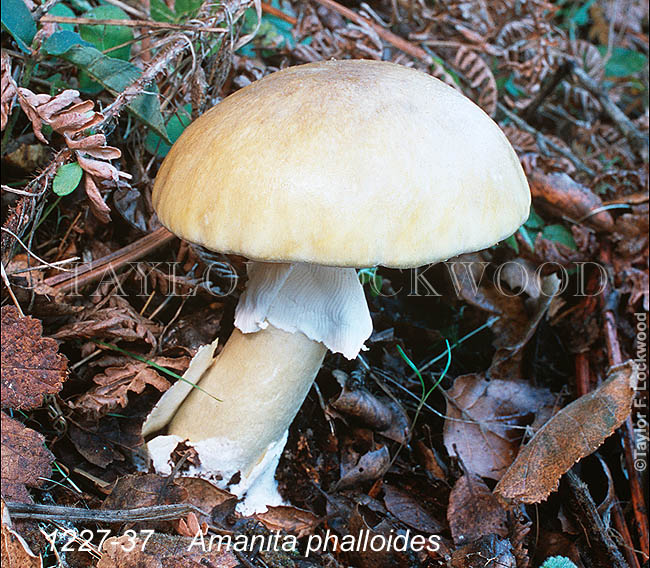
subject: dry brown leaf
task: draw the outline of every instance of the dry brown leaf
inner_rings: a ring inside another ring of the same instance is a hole
[[[19,533],[13,529],[10,517],[4,501],[1,502],[2,512],[1,541],[1,565],[5,568],[42,568],[42,560],[40,556],[36,556],[31,550],[29,546]]]
[[[37,407],[41,404],[44,395],[58,392],[67,376],[67,359],[58,353],[58,344],[54,339],[42,337],[42,325],[40,320],[27,316],[21,317],[14,306],[4,306],[1,311],[2,328],[1,333],[1,357],[2,361],[1,382],[1,402],[3,408],[28,409]]]
[[[629,414],[638,378],[638,369],[632,361],[610,368],[607,380],[596,390],[581,397],[558,412],[541,428],[521,451],[495,488],[496,493],[506,498],[528,503],[537,503],[545,500],[551,492],[557,489],[561,477],[580,459],[592,453],[619,427]]]
[[[506,512],[501,505],[499,500],[479,477],[466,472],[455,484],[450,494],[447,517],[455,545],[462,545],[486,535],[494,534],[505,538],[508,533]]]
[[[177,536],[155,533],[145,542],[146,535],[133,539],[128,535],[110,538],[105,541],[102,550],[102,555],[96,568],[234,568],[241,565],[233,553],[228,550],[220,550],[215,544],[210,551],[207,545],[207,537],[205,551],[199,546],[190,547],[194,539],[187,537]]]
[[[387,429],[392,423],[393,414],[388,406],[368,391],[362,388],[350,390],[346,387],[344,387],[338,397],[330,403],[333,408],[342,413],[357,418],[371,428],[380,431]]]
[[[518,342],[525,333],[528,321],[528,316],[522,297],[502,294],[487,277],[485,273],[488,263],[477,253],[463,254],[453,259],[448,266],[449,276],[456,292],[462,299],[479,309],[500,316],[498,320],[492,326],[495,338],[493,345],[497,348],[510,346]]]
[[[208,481],[200,478],[190,477],[178,477],[173,481],[188,493],[182,502],[195,506],[202,511],[206,511],[206,517],[201,516],[197,519],[202,523],[206,521],[212,523],[223,520],[228,516],[234,513],[238,498],[234,495],[225,490],[218,488]]]
[[[153,346],[157,344],[155,336],[160,330],[158,324],[140,315],[127,305],[122,307],[112,307],[84,312],[80,315],[83,319],[62,327],[54,334],[54,338],[66,340],[85,338],[120,339],[127,341],[143,340]]]
[[[494,535],[485,535],[479,539],[460,547],[453,551],[448,564],[449,568],[517,568],[517,563],[512,545],[508,539],[501,539]]]
[[[45,446],[44,437],[1,412],[1,445],[2,449],[1,472],[1,489],[2,497],[9,501],[31,502],[31,499],[25,486],[39,487],[42,483],[51,473],[50,465],[55,458]]]
[[[383,488],[384,494],[384,502],[388,511],[389,511],[404,524],[420,532],[427,534],[437,534],[444,528],[439,522],[427,512],[425,508],[418,502],[417,496],[397,488],[390,485],[384,484]]]
[[[79,164],[84,171],[94,177],[104,180],[113,180],[116,184],[119,178],[119,173],[117,169],[109,163],[93,159],[86,158],[78,155],[77,158]]]
[[[1,87],[0,110],[0,129],[4,132],[16,95],[16,87],[11,74],[11,60],[9,55],[3,50],[0,57],[1,63]]]
[[[461,46],[457,52],[454,61],[454,66],[458,68],[466,77],[470,83],[470,87],[477,92],[476,102],[489,116],[494,116],[497,108],[498,94],[497,86],[495,78],[489,66],[478,53],[471,49]]]
[[[78,452],[90,462],[100,467],[105,467],[114,461],[124,461],[125,453],[131,455],[144,443],[141,433],[141,426],[140,419],[110,416],[103,416],[101,420],[76,418],[75,422],[68,425],[68,432],[71,440]]]
[[[271,531],[283,531],[294,535],[299,539],[312,533],[321,521],[318,517],[309,511],[290,506],[270,506],[266,512],[254,514],[254,517],[265,525],[266,528]]]
[[[153,474],[132,474],[118,478],[111,492],[102,504],[102,509],[110,510],[117,509],[130,509],[142,507],[183,503],[187,496],[187,491],[176,483],[171,478]]]
[[[121,158],[121,151],[114,147],[106,146],[106,137],[102,134],[97,134],[91,135],[77,139],[72,138],[66,132],[65,136],[67,145],[71,149],[86,153],[96,158],[107,159],[107,160]]]
[[[545,174],[536,169],[529,177],[532,196],[548,213],[559,218],[567,217],[578,222],[585,222],[602,231],[611,232],[614,228],[614,221],[609,211],[597,211],[603,207],[602,199],[588,188],[574,181],[571,177],[564,173],[555,173]]]
[[[378,478],[385,473],[390,463],[390,455],[388,450],[385,446],[373,451],[367,452],[359,457],[351,454],[348,456],[343,455],[340,464],[341,475],[338,486],[342,488],[352,486],[356,484],[374,480]],[[350,459],[354,457],[359,459]]]
[[[86,173],[84,176],[84,186],[90,205],[91,212],[101,223],[109,223],[111,219],[110,216],[110,209],[104,200],[93,178],[90,174]]]
[[[133,392],[138,394],[142,393],[147,385],[151,385],[161,392],[166,391],[170,386],[169,381],[147,363],[135,360],[131,360],[119,367],[109,367],[102,373],[95,376],[93,380],[98,386],[91,389],[80,397],[72,406],[80,409],[98,414],[102,414],[117,408],[124,408],[128,403],[128,393]],[[155,364],[171,369],[182,374],[189,364],[189,358],[185,357],[176,358],[154,357],[150,360]]]
[[[481,373],[456,377],[453,387],[447,393],[446,418],[443,431],[444,443],[450,455],[459,455],[469,471],[481,476],[496,480],[500,479],[515,458],[526,426],[533,422],[533,416],[542,413],[548,413],[554,404],[555,398],[548,390],[531,386],[528,382],[496,379],[488,381]]]
[[[616,219],[616,226],[614,238],[617,242],[617,252],[626,257],[634,257],[648,250],[649,232],[649,206],[647,202],[633,207],[631,212],[623,214]]]

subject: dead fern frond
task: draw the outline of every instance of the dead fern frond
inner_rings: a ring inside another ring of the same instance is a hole
[[[454,66],[469,80],[469,85],[476,93],[475,100],[490,116],[494,116],[497,107],[498,97],[498,92],[495,78],[490,68],[483,58],[474,51],[464,47],[460,47],[456,53],[454,61]]]

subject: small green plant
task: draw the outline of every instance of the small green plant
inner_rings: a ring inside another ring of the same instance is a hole
[[[383,281],[381,276],[377,274],[377,267],[373,267],[371,268],[363,268],[358,271],[358,276],[360,281],[362,285],[369,284],[372,297],[380,296]]]
[[[444,369],[438,379],[428,391],[427,389],[424,380],[418,368],[410,359],[403,350],[400,345],[396,345],[400,355],[412,370],[414,371],[420,382],[422,390],[420,400],[414,417],[412,423],[412,429],[414,429],[415,424],[424,405],[429,397],[440,384],[450,368],[452,358],[451,355],[451,347],[448,340],[445,339],[446,347],[447,361]]]

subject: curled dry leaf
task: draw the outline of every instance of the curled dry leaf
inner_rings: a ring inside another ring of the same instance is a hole
[[[388,449],[384,446],[375,451],[371,451],[362,455],[355,463],[345,463],[343,458],[341,462],[341,475],[338,486],[341,488],[345,487],[349,487],[363,482],[375,480],[385,473],[390,463],[390,455]]]
[[[54,339],[42,337],[42,325],[39,320],[28,316],[21,317],[14,306],[4,306],[1,311],[2,330],[1,335],[1,356],[2,360],[1,383],[1,402],[3,408],[30,409],[41,405],[44,394],[53,394],[58,392],[67,376],[67,359],[58,353],[58,344]]]
[[[502,537],[507,536],[508,532],[506,512],[501,505],[499,500],[479,477],[467,472],[455,484],[450,494],[447,518],[455,545],[461,545],[479,538],[484,535],[489,535],[493,534]]]
[[[384,494],[384,502],[388,511],[389,511],[404,524],[420,532],[427,534],[438,534],[443,528],[442,524],[430,515],[418,500],[417,496],[392,486],[386,484],[383,486]]]
[[[0,57],[1,65],[1,74],[0,119],[0,129],[4,132],[17,92],[16,87],[11,74],[11,60],[8,54],[3,50]]]
[[[453,386],[447,393],[447,401],[446,418],[444,426],[444,443],[450,455],[459,455],[470,472],[492,479],[500,479],[515,458],[526,426],[533,422],[533,418],[537,413],[547,417],[556,399],[548,390],[531,386],[528,382],[496,379],[488,381],[482,374],[472,374],[457,377]]]
[[[495,338],[493,345],[498,348],[509,346],[519,342],[527,327],[528,317],[523,300],[520,296],[502,294],[493,283],[487,279],[486,268],[489,263],[483,260],[479,253],[463,254],[449,264],[448,273],[455,291],[463,300],[483,311],[500,316],[498,320],[492,326]]]
[[[151,385],[161,392],[166,391],[170,385],[169,381],[148,364],[140,361],[127,361],[124,365],[117,367],[109,367],[102,373],[95,376],[93,380],[98,386],[93,388],[84,394],[72,405],[76,408],[98,414],[102,414],[117,408],[124,408],[128,403],[128,393],[133,392],[138,394],[142,393],[147,385]],[[150,360],[157,365],[170,368],[179,373],[184,373],[189,363],[189,358],[185,357],[177,358],[155,357]]]
[[[205,522],[214,523],[223,520],[228,516],[234,513],[238,498],[234,495],[225,490],[218,488],[207,480],[201,478],[189,477],[177,477],[174,481],[175,484],[181,486],[187,493],[183,501],[184,502],[195,506],[202,511],[206,512],[206,516],[200,515],[196,519],[202,524]]]
[[[579,222],[584,221],[596,228],[603,231],[610,232],[614,230],[614,220],[608,211],[599,211],[603,206],[602,200],[588,188],[574,181],[571,177],[564,173],[555,173],[545,174],[536,169],[529,177],[532,196],[548,213],[560,218],[567,217]]]
[[[305,510],[290,506],[270,506],[266,512],[262,513],[258,513],[253,516],[262,523],[269,531],[283,531],[294,535],[298,538],[306,536],[312,533],[316,527],[320,523],[320,519],[310,511]]]
[[[124,453],[131,455],[145,442],[140,433],[141,427],[139,418],[132,418],[105,416],[100,420],[77,418],[74,423],[69,424],[68,431],[72,443],[80,454],[93,464],[104,468],[114,461],[125,461]]]
[[[110,209],[104,200],[92,176],[86,173],[84,176],[84,186],[90,205],[91,211],[96,218],[101,222],[106,223],[110,222]]]
[[[1,565],[6,568],[42,568],[42,561],[41,557],[34,554],[27,543],[18,532],[13,529],[11,520],[5,502],[1,501],[2,513],[1,540]]]
[[[479,54],[472,50],[463,46],[458,49],[454,61],[454,65],[466,76],[470,83],[470,87],[478,92],[477,102],[490,116],[494,116],[497,108],[498,92],[495,78],[489,66],[482,58]]]
[[[31,502],[26,486],[39,488],[42,483],[51,473],[50,465],[55,458],[45,446],[44,437],[1,412],[1,441],[2,455],[0,476],[2,497],[9,501]]]
[[[34,133],[41,142],[48,143],[42,132],[43,125],[47,124],[55,131],[64,135],[67,146],[73,153],[85,173],[84,186],[90,202],[92,212],[98,220],[107,224],[110,220],[110,209],[103,200],[97,186],[100,180],[109,180],[117,184],[120,177],[129,178],[128,174],[120,172],[112,165],[104,160],[118,159],[121,155],[120,150],[106,145],[106,137],[102,134],[92,134],[84,137],[84,133],[104,120],[104,115],[93,111],[94,101],[79,101],[79,91],[68,89],[53,97],[45,94],[36,94],[25,88],[18,88],[17,93],[21,107],[32,123]],[[3,73],[3,85],[7,83],[7,96],[3,96],[3,101],[9,101],[13,83],[9,75],[6,82]],[[93,158],[87,158],[82,154],[87,154]]]
[[[153,346],[157,343],[155,337],[160,330],[157,324],[140,315],[131,308],[126,306],[104,308],[97,310],[83,312],[80,317],[85,319],[63,326],[53,336],[62,340],[98,338],[105,339],[121,339],[127,341],[143,340]]]
[[[84,171],[94,177],[105,180],[111,180],[117,183],[119,177],[119,173],[117,169],[109,163],[87,158],[78,155],[77,159],[79,164]]]
[[[541,428],[521,451],[495,488],[495,492],[503,497],[529,503],[537,503],[546,499],[551,492],[557,489],[560,479],[577,461],[593,452],[619,427],[629,414],[638,378],[638,368],[631,360],[623,364],[611,368],[606,381],[596,390],[581,397],[558,412]]]
[[[124,476],[118,479],[111,492],[102,504],[102,510],[125,509],[183,503],[187,495],[187,490],[180,486],[170,478],[152,474],[134,474]]]
[[[392,419],[392,413],[390,408],[367,390],[362,388],[350,390],[346,387],[344,387],[337,399],[330,403],[333,408],[342,413],[357,418],[369,427],[379,431],[385,430],[391,425]]]

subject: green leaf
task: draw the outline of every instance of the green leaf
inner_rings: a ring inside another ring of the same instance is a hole
[[[175,114],[171,117],[167,123],[166,130],[169,141],[173,144],[180,136],[185,129],[191,122],[191,104],[187,104],[183,107],[179,108]],[[169,152],[171,145],[163,141],[159,136],[150,131],[145,138],[145,147],[151,153],[163,157]]]
[[[176,0],[174,7],[177,15],[177,20],[185,19],[195,17],[198,13],[198,11],[202,4],[203,0]]]
[[[526,94],[520,87],[515,84],[514,79],[514,75],[510,74],[507,78],[501,78],[497,79],[497,86],[500,91],[504,90],[510,95],[514,97],[521,97]]]
[[[528,247],[533,251],[534,251],[534,242],[530,234],[526,228],[525,226],[521,226],[518,230],[519,235],[520,235]]]
[[[528,229],[538,230],[543,228],[545,223],[543,219],[537,214],[535,210],[531,207],[529,217],[524,224]]]
[[[114,95],[118,95],[138,79],[142,75],[142,70],[129,62],[104,55],[73,32],[61,31],[54,34],[45,40],[42,48],[49,54],[56,55],[78,67]],[[139,120],[149,127],[166,141],[169,142],[157,95],[158,91],[156,84],[151,84],[146,90],[127,105],[127,109]]]
[[[8,31],[15,40],[21,50],[30,54],[30,45],[37,31],[35,23],[29,10],[23,0],[2,0],[0,7],[0,16],[2,27]]]
[[[175,14],[166,4],[163,0],[151,0],[150,5],[150,14],[153,20],[157,21],[170,23],[175,22],[176,18]]]
[[[76,189],[80,182],[83,174],[83,170],[77,162],[70,163],[60,166],[53,180],[53,190],[56,195],[63,196],[70,194]]]
[[[648,65],[648,58],[645,54],[632,50],[620,47],[616,47],[612,50],[612,54],[605,67],[605,75],[609,77],[625,77],[642,72]],[[597,46],[601,55],[606,56],[608,49],[604,46]]]
[[[295,47],[295,41],[292,34],[293,25],[286,21],[273,15],[263,13],[254,41],[254,46],[267,50],[277,50],[286,47],[291,48]],[[244,14],[244,21],[241,34],[243,35],[251,33],[257,28],[257,14],[255,8],[248,8]],[[250,56],[254,56],[254,49],[250,44],[240,49],[240,53]],[[280,5],[276,0],[271,3],[275,8],[282,9]]]
[[[66,5],[62,3],[58,3],[53,6],[46,14],[54,16],[71,17],[75,17],[76,15],[74,11]],[[68,23],[62,23],[58,24],[63,30],[67,30],[74,31],[74,24]]]
[[[510,246],[518,255],[519,252],[519,246],[517,241],[515,235],[511,235],[503,241],[506,245]]]
[[[116,59],[129,60],[131,48],[127,43],[133,40],[134,37],[131,29],[125,26],[105,25],[99,24],[97,25],[81,25],[79,29],[80,36],[102,52],[108,51],[107,55]],[[83,14],[83,17],[94,19],[104,19],[127,20],[129,19],[128,15],[118,7],[110,5],[100,5]],[[115,49],[118,46],[124,46]]]
[[[60,93],[60,91],[71,88],[70,84],[66,81],[61,73],[55,73],[45,79],[49,85],[50,89],[49,93],[51,96],[55,96]]]
[[[58,56],[63,54],[73,47],[76,46],[87,46],[92,47],[92,44],[85,41],[75,32],[68,30],[62,30],[61,32],[56,32],[46,39],[43,45],[44,50],[50,55]]]
[[[577,246],[571,233],[565,226],[558,224],[553,225],[549,225],[544,228],[541,233],[542,237],[551,241],[557,242],[573,250],[577,250]]]

